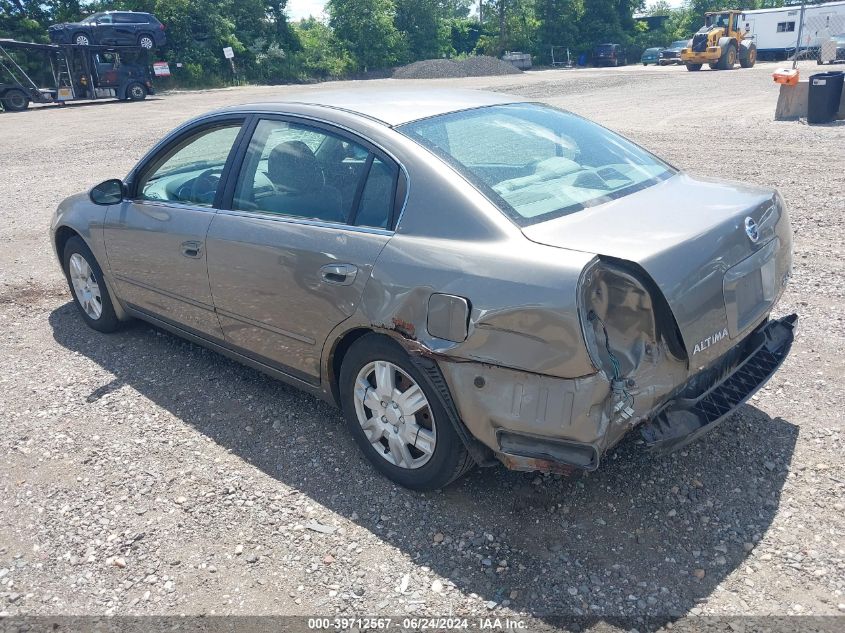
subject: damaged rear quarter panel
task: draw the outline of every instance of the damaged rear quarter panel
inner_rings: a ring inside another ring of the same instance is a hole
[[[473,361],[558,377],[573,378],[596,373],[584,344],[577,308],[577,284],[582,269],[591,259],[591,255],[535,245],[518,235],[512,240],[475,242],[396,235],[383,250],[365,289],[361,307],[365,320],[375,327],[394,331],[417,342],[446,361]],[[470,308],[466,341],[458,342],[433,337],[426,329],[429,299],[434,292],[467,298]]]

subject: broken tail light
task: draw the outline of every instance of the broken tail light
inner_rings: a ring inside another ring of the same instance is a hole
[[[660,349],[667,349],[675,358],[682,360],[687,357],[674,316],[660,291],[644,274],[621,262],[609,261],[598,258],[584,270],[580,284],[579,307],[584,338],[593,364],[612,381],[624,379],[635,374],[638,367],[646,360],[655,361]]]

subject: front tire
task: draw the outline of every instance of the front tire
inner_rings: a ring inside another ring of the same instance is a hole
[[[737,55],[736,46],[731,42],[726,48],[725,52],[723,53],[718,62],[718,68],[721,70],[732,70],[735,64]]]
[[[686,64],[686,66],[687,70],[692,72],[701,70],[703,64]]]
[[[755,44],[751,44],[740,58],[740,66],[745,69],[749,68],[753,68],[756,62],[757,56],[757,52]]]
[[[77,45],[84,46],[89,46],[91,43],[89,38],[86,34],[82,33],[77,33],[73,38],[73,43]]]
[[[437,394],[403,349],[388,337],[369,333],[357,340],[350,348],[344,358],[340,373],[339,386],[341,404],[348,429],[364,454],[375,468],[395,483],[414,490],[427,491],[442,488],[466,473],[474,465]]]
[[[127,86],[126,93],[126,99],[133,101],[141,101],[145,99],[147,95],[147,90],[140,82],[134,82]]]
[[[114,332],[120,328],[120,322],[117,317],[101,269],[87,244],[80,237],[76,236],[69,239],[65,246],[63,254],[63,267],[72,296],[81,316],[87,325],[95,330],[106,333]]]

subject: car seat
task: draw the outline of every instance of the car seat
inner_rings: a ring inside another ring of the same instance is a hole
[[[312,150],[303,141],[285,141],[276,146],[268,157],[267,176],[274,186],[277,192],[262,199],[260,206],[264,210],[282,214],[334,222],[346,222],[347,218],[344,210],[340,193],[336,188],[326,184],[324,174]]]

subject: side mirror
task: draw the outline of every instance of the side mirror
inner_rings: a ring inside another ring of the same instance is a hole
[[[94,204],[101,205],[110,205],[119,203],[124,199],[125,187],[122,181],[118,179],[111,179],[103,182],[92,188],[89,193],[89,197]]]

